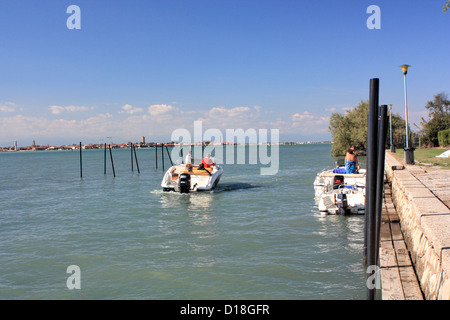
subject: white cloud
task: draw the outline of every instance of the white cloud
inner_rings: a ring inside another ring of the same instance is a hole
[[[52,114],[60,114],[64,111],[74,112],[81,111],[88,111],[89,109],[88,107],[84,106],[75,106],[71,105],[67,106],[61,106],[53,105],[48,108],[50,109]],[[91,109],[93,109],[92,107]]]
[[[210,117],[215,119],[240,118],[244,117],[249,114],[252,110],[248,107],[246,107],[240,106],[242,107],[237,107],[229,109],[228,109],[224,107],[215,107],[211,109],[208,113]]]
[[[12,102],[6,102],[0,105],[0,110],[1,112],[10,113],[15,112],[18,108],[17,104],[16,104]]]
[[[151,105],[148,109],[148,113],[154,116],[156,116],[170,113],[176,111],[180,110],[179,109],[172,106],[173,105],[159,104],[154,104],[156,105]]]
[[[138,113],[143,111],[143,108],[134,107],[128,104],[126,104],[122,107],[122,111],[119,112],[122,113],[126,113],[131,114]]]
[[[291,120],[295,122],[297,121],[310,120],[314,119],[314,116],[310,113],[307,111],[306,111],[301,114],[300,113],[296,113],[292,115]]]
[[[60,114],[63,110],[64,112],[64,107],[58,106],[52,106],[48,107],[50,108],[52,114]]]

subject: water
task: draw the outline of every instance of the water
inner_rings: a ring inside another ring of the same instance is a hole
[[[64,151],[0,153],[0,192],[2,201],[0,215],[0,298],[5,299],[364,299],[366,291],[362,254],[364,217],[321,216],[314,200],[313,181],[317,172],[334,164],[329,145],[280,146],[280,170],[276,176],[260,176],[260,165],[224,165],[224,172],[218,189],[211,193],[185,194],[163,193],[160,187],[163,171],[155,168],[154,149],[137,150],[141,174],[131,173],[130,150],[113,150],[116,179],[112,175],[108,156],[107,176],[103,175],[103,150],[83,151],[83,180],[79,175],[79,152]],[[68,290],[66,268],[75,264],[81,269],[81,290]]]

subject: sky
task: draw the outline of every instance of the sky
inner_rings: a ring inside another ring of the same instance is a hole
[[[21,0],[0,0],[0,146],[12,146],[17,139],[19,146],[28,146],[34,141],[43,145],[140,141],[143,135],[147,141],[170,141],[173,131],[182,127],[193,131],[194,121],[203,121],[203,130],[213,128],[225,133],[227,129],[279,129],[280,141],[318,141],[331,140],[328,124],[332,112],[344,113],[368,99],[370,78],[380,78],[380,104],[392,104],[394,113],[405,116],[404,79],[399,65],[411,64],[407,77],[409,123],[419,125],[421,116],[427,118],[425,104],[441,91],[450,94],[450,44],[448,37],[450,26],[450,12],[442,13],[443,0],[378,0],[312,1],[290,0],[69,0]],[[369,29],[366,21],[373,22],[373,11],[366,12],[371,4],[380,8],[380,29]],[[80,7],[80,20],[74,20],[73,11],[66,12],[70,4]],[[68,29],[67,21],[79,23],[80,29]]]

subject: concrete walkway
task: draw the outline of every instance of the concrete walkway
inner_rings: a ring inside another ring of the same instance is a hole
[[[424,298],[428,300],[450,300],[450,190],[449,186],[450,170],[432,168],[416,165],[406,165],[390,152],[386,152],[385,172],[391,188],[391,194],[386,193],[386,210],[389,211],[388,205],[390,197],[392,201],[391,209],[395,208],[395,212],[398,216],[399,229],[395,224],[395,216],[393,221],[389,220],[389,228],[392,238],[385,243],[385,249],[390,240],[395,251],[383,250],[383,243],[380,253],[380,261],[390,261],[387,265],[392,265],[393,260],[388,256],[394,254],[396,260],[399,273],[408,266],[413,268]],[[383,291],[383,298],[402,299],[399,289],[392,286],[392,290]],[[382,280],[384,287],[388,287],[397,281],[402,285],[402,279],[395,279],[391,276]],[[403,285],[403,299],[417,299],[417,294],[406,292]],[[395,242],[401,239],[397,246],[401,251],[396,250]],[[402,249],[402,240],[407,246]],[[414,280],[409,274],[408,281]],[[402,258],[409,258],[402,262]]]

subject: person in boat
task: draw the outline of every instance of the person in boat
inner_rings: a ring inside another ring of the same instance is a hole
[[[192,171],[192,167],[193,167],[192,163],[194,160],[192,157],[192,152],[190,151],[188,151],[188,153],[185,158],[185,166],[188,171]]]
[[[211,156],[208,152],[208,154],[206,154],[205,158],[202,159],[202,163],[205,169],[206,168],[210,168],[214,166],[215,164],[213,160],[212,161]]]
[[[356,154],[355,153],[355,148],[353,145],[351,148],[347,150],[347,153],[345,159],[346,170],[346,174],[356,174],[360,168],[359,165]]]

